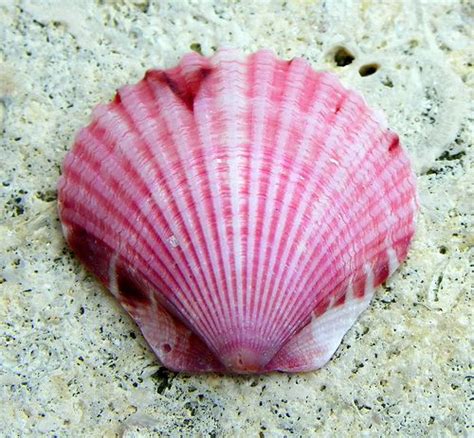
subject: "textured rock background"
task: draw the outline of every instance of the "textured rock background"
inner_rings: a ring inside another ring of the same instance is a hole
[[[473,38],[473,7],[471,1],[421,1],[224,1],[68,0],[18,1],[0,0],[1,51],[0,64],[0,389],[0,436],[177,436],[181,435],[228,436],[375,435],[432,436],[469,435],[474,413],[469,407],[472,349],[472,275],[469,264],[473,243],[472,220],[474,189],[472,142]],[[283,57],[305,56],[316,68],[333,70],[347,86],[361,90],[371,104],[384,110],[391,126],[398,131],[411,156],[418,175],[421,208],[416,238],[408,259],[386,285],[380,288],[374,302],[345,338],[332,361],[321,371],[307,374],[237,377],[177,375],[162,369],[135,326],[107,292],[85,272],[65,246],[57,217],[55,187],[63,158],[78,128],[86,123],[93,105],[110,99],[119,85],[137,81],[152,66],[171,66],[190,48],[207,55],[223,45],[240,47],[245,53],[267,46]],[[353,61],[344,67],[340,56],[342,47],[353,55]]]

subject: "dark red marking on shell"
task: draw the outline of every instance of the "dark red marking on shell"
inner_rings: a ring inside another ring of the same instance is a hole
[[[340,306],[344,304],[346,300],[346,296],[345,294],[343,295],[337,299],[334,305],[335,307]]]
[[[144,285],[137,281],[134,275],[126,267],[118,265],[116,273],[117,277],[117,286],[121,297],[128,305],[133,306],[147,305],[150,304],[149,292],[145,290]]]
[[[391,132],[392,140],[389,145],[388,150],[390,152],[395,152],[399,147],[400,146],[399,137],[397,134]]]
[[[102,239],[98,239],[86,231],[83,227],[75,225],[70,225],[67,239],[70,246],[73,251],[89,270],[93,272],[103,283],[108,283],[109,279],[109,264],[112,250]]]
[[[380,284],[382,283],[388,278],[389,274],[389,262],[386,253],[382,253],[384,254],[379,254],[379,256],[374,268],[374,283],[376,284]]]
[[[166,84],[169,88],[184,104],[190,111],[193,111],[195,98],[203,82],[213,70],[210,68],[202,67],[194,71],[184,81],[181,72],[182,71],[175,69],[169,71],[157,70],[149,70],[145,76],[145,80],[150,81],[158,81]]]
[[[329,299],[330,298],[326,297],[315,307],[314,314],[316,317],[321,315],[325,313],[329,307]]]
[[[364,296],[366,278],[363,272],[361,271],[356,277],[354,281],[353,282],[353,295],[358,298],[360,298]]]

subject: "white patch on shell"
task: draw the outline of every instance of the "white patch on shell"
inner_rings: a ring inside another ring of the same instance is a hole
[[[367,308],[373,295],[373,288],[367,288],[367,285],[373,284],[373,273],[370,268],[366,283],[366,289],[370,289],[372,293],[365,294],[363,297],[359,298],[354,297],[352,284],[349,284],[344,304],[330,308],[322,315],[318,317],[314,317],[311,323],[311,327],[313,338],[317,345],[317,350],[321,353],[315,356],[315,361],[312,366],[316,369],[322,367],[332,356],[340,344],[343,337],[357,319],[360,314]]]
[[[389,269],[389,276],[391,276],[399,266],[399,261],[396,252],[393,247],[388,247],[387,250],[388,261]]]
[[[351,280],[347,288],[346,297],[346,301],[354,299],[354,291],[353,287],[352,280]]]
[[[374,293],[374,273],[372,267],[368,263],[364,265],[364,269],[366,277],[365,285],[364,290],[364,296],[368,296],[371,297]]]
[[[179,243],[175,235],[171,235],[168,239],[168,241],[173,248],[175,248],[179,246]]]
[[[118,287],[117,277],[117,273],[116,266],[119,255],[118,251],[112,255],[110,261],[108,275],[109,273],[109,289],[114,296],[118,296],[119,292]]]

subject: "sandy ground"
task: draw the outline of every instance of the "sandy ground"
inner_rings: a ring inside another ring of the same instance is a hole
[[[473,242],[472,223],[473,201],[472,107],[473,73],[472,3],[468,1],[220,1],[70,0],[18,1],[0,0],[1,55],[0,60],[0,401],[0,436],[262,436],[469,436],[474,413],[469,406],[472,350],[472,274],[469,265]],[[421,205],[416,236],[407,261],[377,293],[372,304],[346,336],[331,362],[318,372],[296,375],[278,374],[242,377],[210,375],[192,376],[173,373],[161,367],[133,323],[111,296],[87,273],[65,246],[57,217],[55,188],[62,160],[78,128],[86,123],[93,105],[110,99],[119,85],[138,81],[150,66],[171,66],[185,53],[193,49],[209,55],[222,46],[236,46],[248,53],[265,46],[286,58],[304,56],[318,69],[333,70],[347,86],[361,90],[370,104],[384,110],[391,126],[399,133],[417,172]]]

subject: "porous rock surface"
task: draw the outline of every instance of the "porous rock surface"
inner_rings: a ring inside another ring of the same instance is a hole
[[[469,405],[472,346],[472,231],[473,192],[472,115],[473,74],[472,63],[472,5],[467,1],[249,1],[150,1],[0,0],[0,247],[0,435],[5,436],[261,436],[415,436],[469,435],[473,412]],[[316,69],[333,70],[347,86],[360,90],[371,105],[382,109],[411,156],[418,179],[420,206],[416,235],[407,261],[378,292],[370,307],[349,332],[332,360],[320,371],[304,374],[274,374],[258,376],[182,375],[164,370],[147,346],[136,326],[105,289],[84,270],[65,245],[57,216],[56,185],[62,160],[78,128],[86,124],[93,106],[112,98],[118,86],[138,81],[149,67],[172,67],[190,49],[209,55],[222,46],[240,47],[246,54],[263,47],[272,48],[281,58],[306,57]]]

